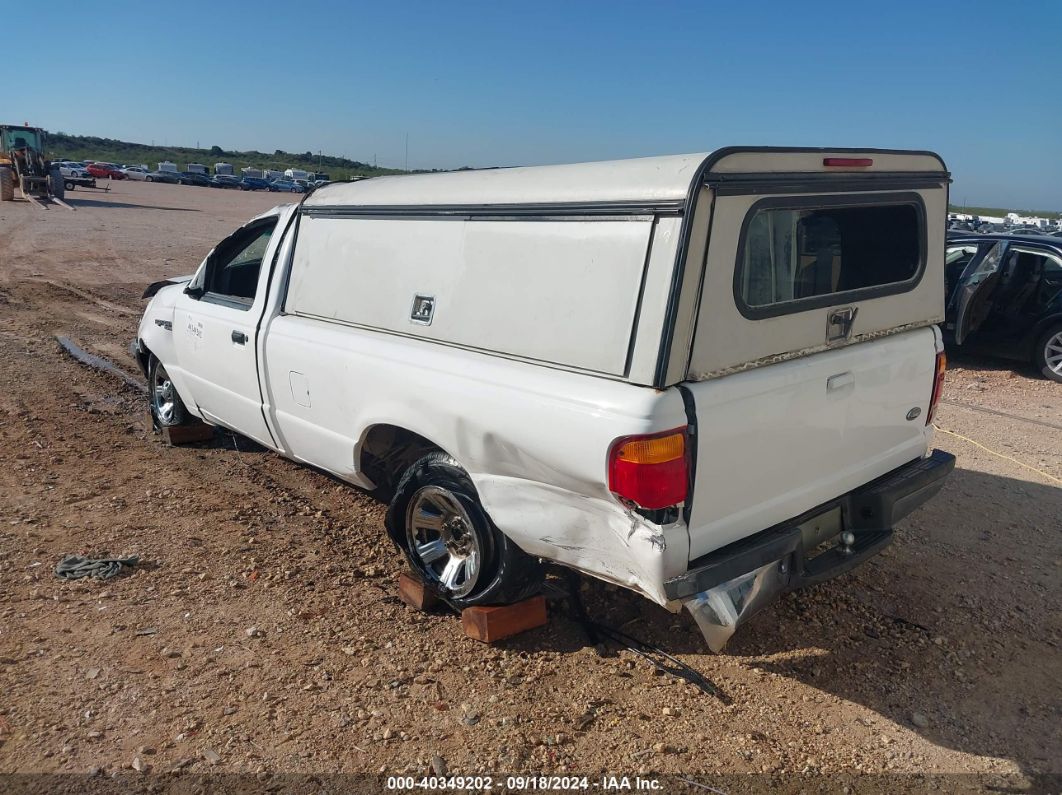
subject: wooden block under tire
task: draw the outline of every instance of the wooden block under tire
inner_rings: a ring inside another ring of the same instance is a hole
[[[175,426],[165,426],[160,430],[164,442],[172,446],[212,440],[216,431],[213,426],[200,422]]]
[[[548,622],[545,598],[540,595],[511,605],[501,606],[477,606],[463,609],[461,613],[462,626],[466,636],[482,642],[492,643],[544,625]]]
[[[403,572],[398,576],[398,595],[402,602],[415,609],[422,611],[432,610],[438,603],[438,597],[425,586],[423,582],[411,573]]]

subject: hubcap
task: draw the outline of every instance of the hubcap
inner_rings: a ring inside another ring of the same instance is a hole
[[[1044,357],[1047,365],[1055,374],[1062,375],[1062,330],[1048,339],[1045,344]]]
[[[156,371],[153,387],[153,396],[157,417],[164,423],[168,423],[173,420],[176,408],[175,393],[172,383],[163,369],[159,367]]]
[[[481,570],[482,556],[479,540],[468,514],[454,495],[446,489],[428,485],[415,493],[408,510],[406,526],[409,548],[422,564],[424,568],[446,592],[456,597],[466,596],[474,589]]]

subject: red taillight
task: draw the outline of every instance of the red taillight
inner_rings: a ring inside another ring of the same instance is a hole
[[[823,159],[823,165],[829,167],[869,167],[873,165],[873,159],[869,158],[849,158],[827,157]]]
[[[652,510],[673,506],[685,501],[688,487],[687,444],[686,427],[655,434],[624,437],[615,440],[610,447],[608,458],[608,479],[610,491],[622,500]]]
[[[941,398],[947,363],[945,352],[941,351],[936,354],[936,359],[935,374],[930,403],[927,414],[926,425],[930,424],[933,420],[937,406]]]

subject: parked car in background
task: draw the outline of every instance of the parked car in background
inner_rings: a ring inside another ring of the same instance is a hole
[[[127,179],[138,181],[144,181],[149,173],[148,170],[139,166],[130,166],[123,169],[122,170]]]
[[[304,192],[312,190],[313,186],[309,180],[305,179],[298,178],[293,180],[293,181],[302,188]]]
[[[88,166],[86,170],[90,176],[115,180],[122,180],[127,177],[115,164],[95,162]]]
[[[945,275],[947,302],[945,340],[948,344],[993,355],[1030,362],[1047,378],[1062,383],[1062,239],[1044,235],[1008,235],[949,237],[946,248]]]
[[[58,165],[61,176],[65,177],[80,178],[84,178],[89,176],[87,169],[79,163],[72,161],[62,161]]]
[[[261,178],[244,176],[240,181],[239,186],[241,190],[248,190],[252,191],[257,190],[269,190],[269,182]]]
[[[202,187],[212,187],[214,184],[212,179],[207,174],[196,172],[180,172],[178,175],[178,184],[199,186]]]
[[[269,183],[269,190],[273,192],[282,192],[303,193],[307,190],[297,182],[289,179],[278,179]]]
[[[241,178],[234,175],[228,175],[223,174],[214,176],[212,183],[213,187],[233,189],[238,189],[240,186]]]
[[[150,182],[159,182],[173,184],[177,184],[181,177],[181,173],[165,170],[148,172],[145,177],[145,181]]]

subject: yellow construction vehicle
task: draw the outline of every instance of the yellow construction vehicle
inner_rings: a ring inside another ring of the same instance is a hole
[[[57,165],[53,166],[44,153],[45,133],[43,129],[26,126],[0,125],[0,201],[10,201],[14,199],[16,185],[24,198],[39,206],[43,206],[42,201],[53,201],[72,210],[63,200],[65,193],[64,181]]]

